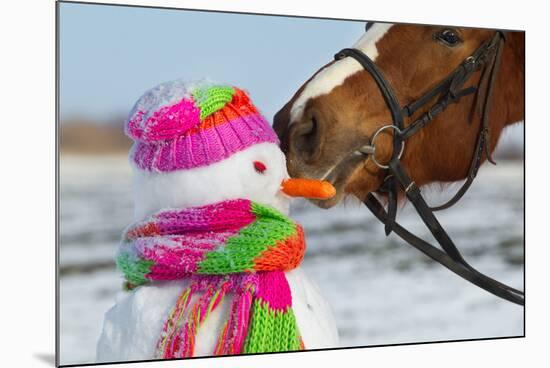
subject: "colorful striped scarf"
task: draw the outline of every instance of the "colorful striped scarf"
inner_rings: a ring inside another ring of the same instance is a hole
[[[158,358],[167,359],[193,356],[195,341],[198,330],[209,314],[219,306],[225,295],[233,295],[230,311],[218,339],[213,355],[221,355],[299,350],[304,348],[292,309],[291,293],[284,271],[296,268],[300,263],[306,250],[302,227],[274,209],[248,200],[230,200],[210,205],[180,210],[172,209],[159,212],[142,222],[130,226],[125,233],[116,260],[117,266],[124,274],[127,290],[158,280],[173,280],[188,279],[192,282],[182,292],[164,324],[156,352]]]

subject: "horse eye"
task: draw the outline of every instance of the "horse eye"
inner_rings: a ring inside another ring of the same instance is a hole
[[[253,163],[255,170],[259,173],[264,173],[266,169],[266,168],[265,164],[259,161],[254,161]]]
[[[462,40],[458,34],[455,29],[446,28],[434,34],[434,39],[438,40],[439,41],[448,46],[452,47],[458,45]]]

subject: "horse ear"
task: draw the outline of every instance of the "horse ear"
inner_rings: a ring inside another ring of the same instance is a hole
[[[367,32],[372,26],[373,24],[374,26],[374,22],[367,22],[365,26],[365,32]]]

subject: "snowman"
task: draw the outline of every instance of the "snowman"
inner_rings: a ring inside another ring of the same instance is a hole
[[[203,81],[189,84],[179,80],[161,84],[145,93],[137,102],[126,121],[126,134],[135,141],[129,156],[134,175],[135,222],[125,230],[116,257],[117,266],[124,276],[124,290],[117,295],[115,305],[106,312],[102,331],[97,347],[97,362],[107,362],[284,351],[338,347],[338,339],[336,327],[328,304],[299,267],[306,247],[302,227],[288,217],[290,197],[326,199],[334,195],[334,188],[328,183],[315,180],[288,178],[285,155],[279,149],[277,136],[243,90],[230,86]]]

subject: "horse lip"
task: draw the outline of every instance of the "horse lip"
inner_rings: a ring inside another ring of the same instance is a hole
[[[326,209],[333,207],[340,202],[344,194],[344,187],[351,174],[356,170],[359,165],[363,164],[366,157],[365,155],[357,151],[353,151],[333,166],[322,176],[322,180],[325,180],[331,183],[336,189],[336,195],[330,199],[324,200],[309,200],[319,207]]]
[[[328,209],[336,205],[340,202],[343,197],[344,192],[338,189],[337,190],[336,195],[331,198],[326,200],[310,199],[308,200],[312,203],[318,207],[319,207],[323,209]]]

